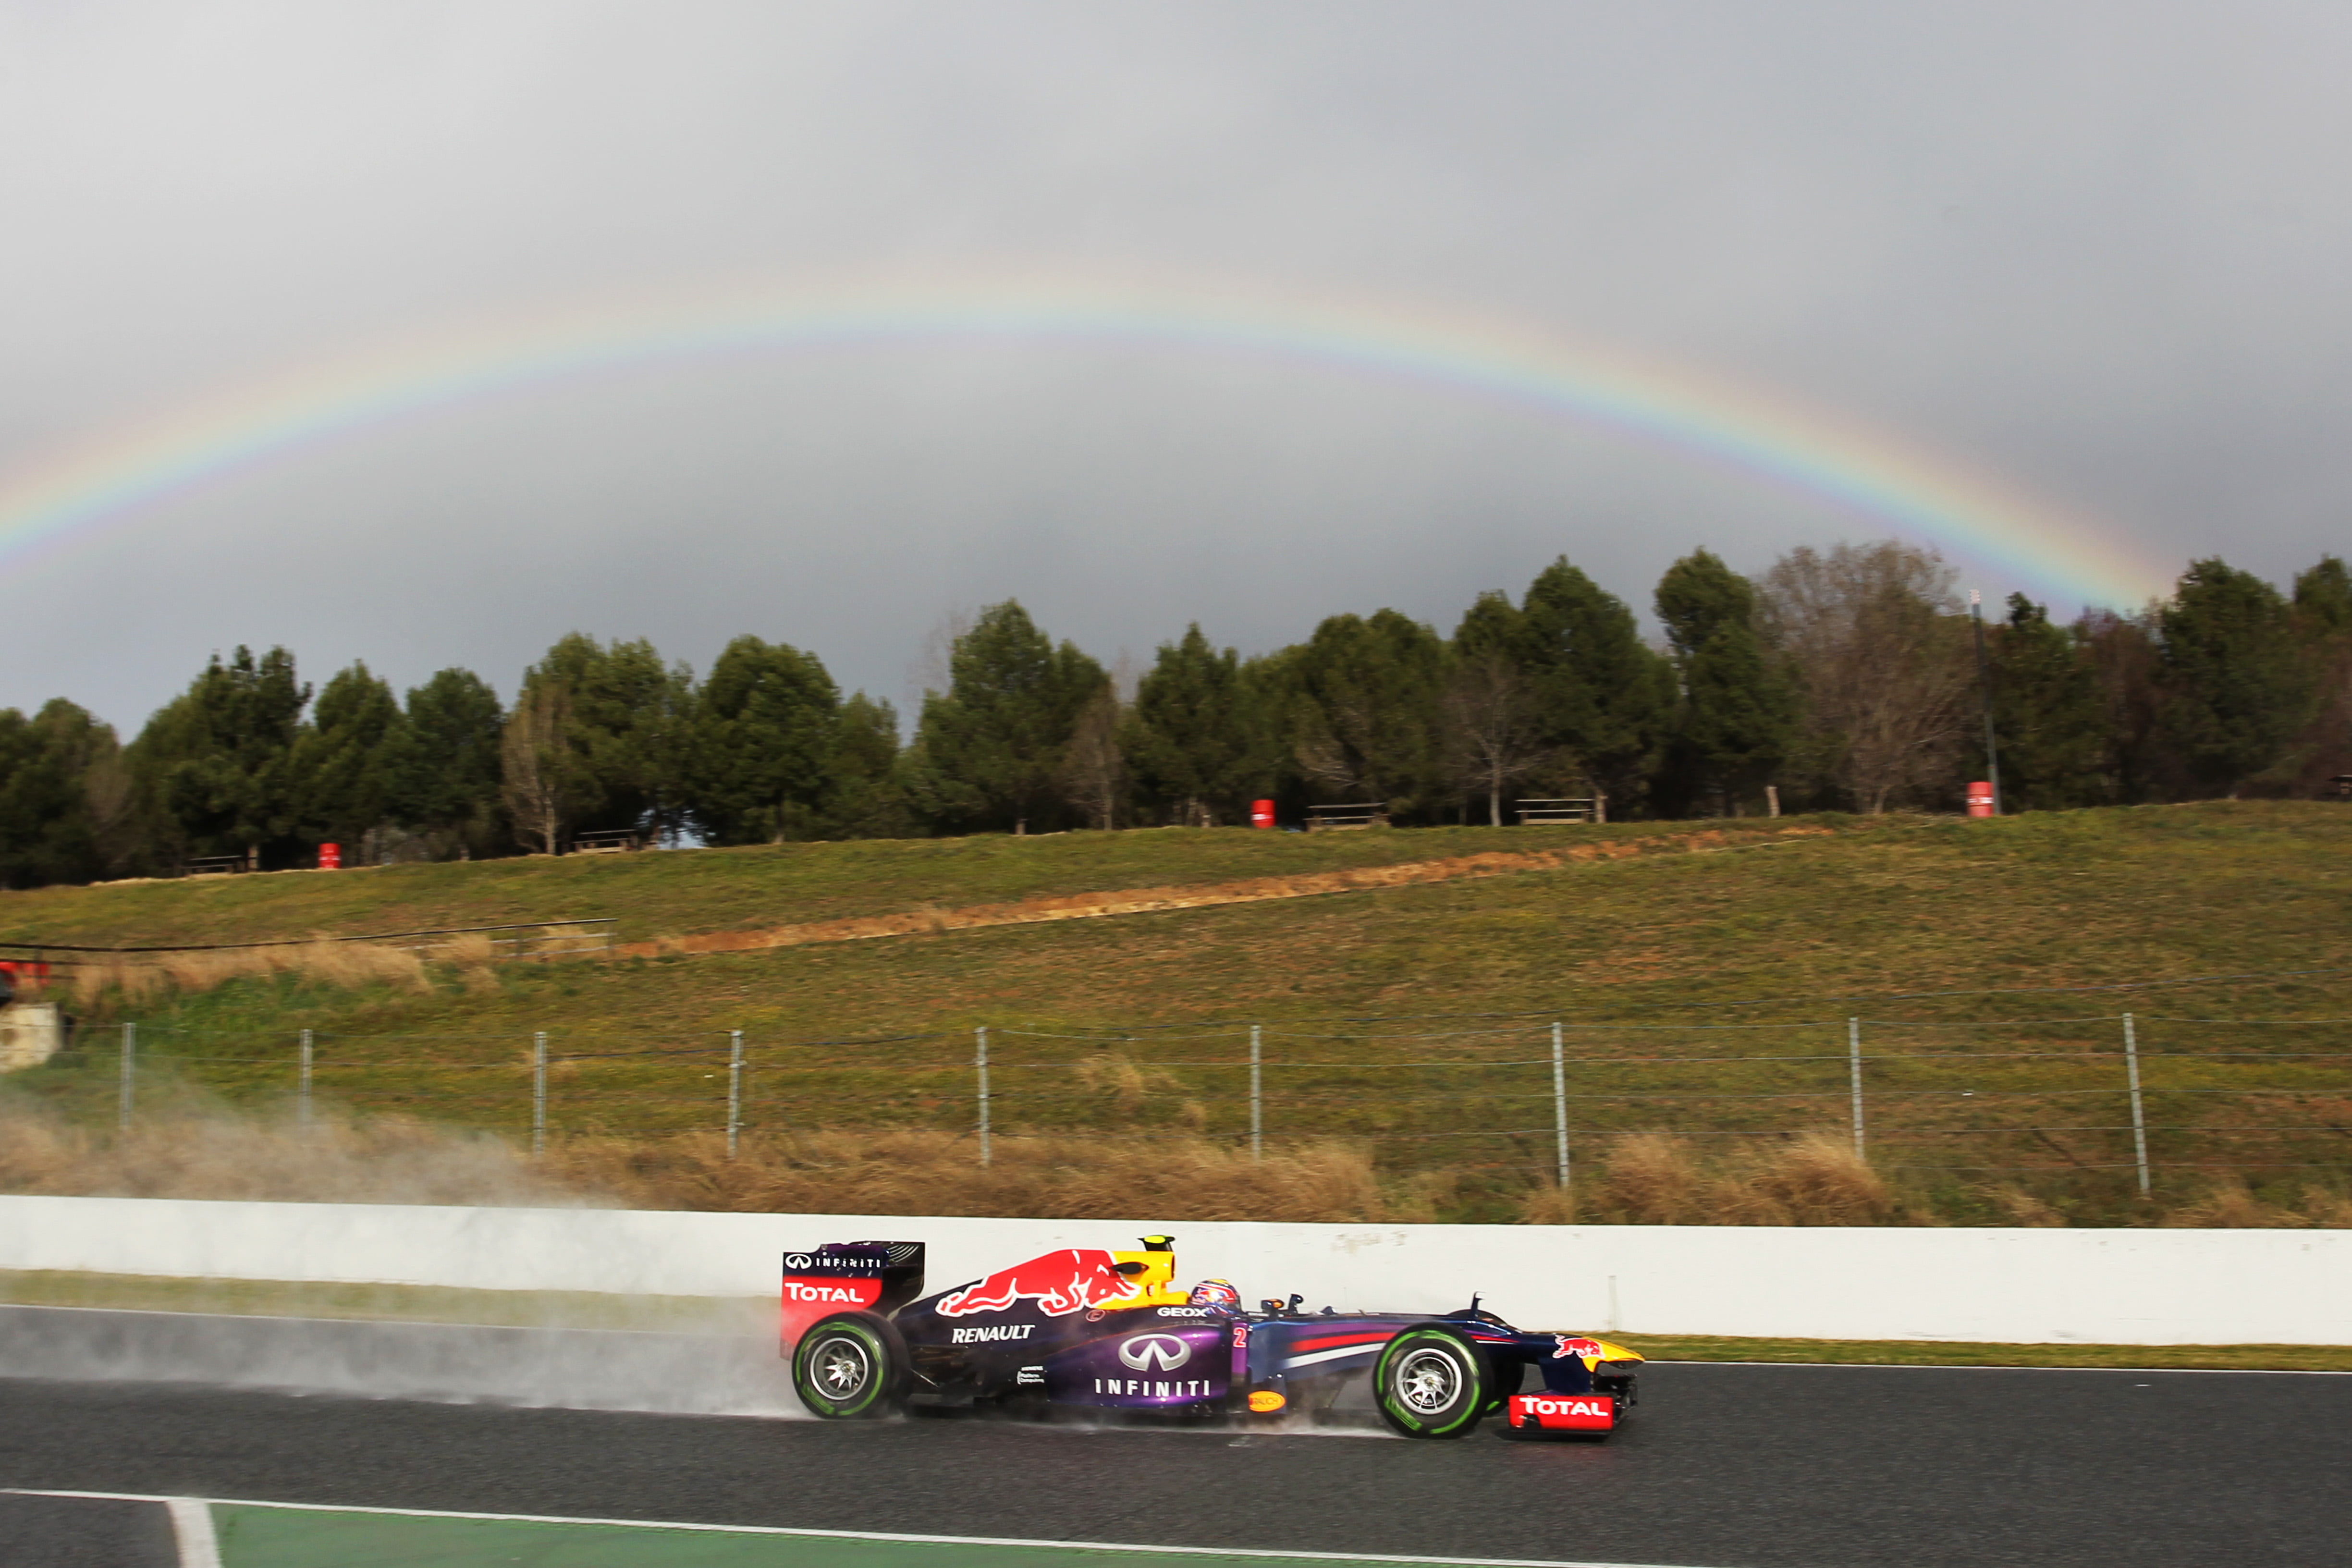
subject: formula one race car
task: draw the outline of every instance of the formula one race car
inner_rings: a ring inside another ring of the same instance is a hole
[[[1513,1436],[1559,1433],[1607,1436],[1636,1404],[1637,1353],[1593,1338],[1518,1331],[1476,1304],[1445,1314],[1301,1313],[1297,1295],[1246,1312],[1236,1290],[1221,1279],[1177,1289],[1171,1238],[1150,1236],[1138,1253],[1076,1248],[1056,1251],[925,1298],[923,1243],[876,1241],[832,1244],[783,1257],[782,1342],[799,1397],[814,1415],[834,1420],[876,1416],[906,1405],[1073,1406],[1194,1416],[1325,1411],[1352,1378],[1369,1373],[1372,1401],[1387,1425],[1409,1437],[1465,1436],[1486,1416],[1501,1414]],[[1540,1392],[1523,1392],[1530,1366],[1540,1371]]]

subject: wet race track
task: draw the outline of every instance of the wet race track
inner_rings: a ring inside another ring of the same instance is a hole
[[[1382,1436],[1087,1427],[942,1417],[852,1424],[425,1403],[128,1383],[0,1382],[0,1487],[368,1507],[1267,1551],[1668,1564],[2080,1564],[2342,1563],[2352,1556],[2352,1376],[1682,1364],[1651,1367],[1638,1419],[1606,1445],[1504,1442],[1487,1428],[1461,1442],[1409,1442]],[[177,1563],[160,1507],[0,1497],[0,1560],[16,1568]]]

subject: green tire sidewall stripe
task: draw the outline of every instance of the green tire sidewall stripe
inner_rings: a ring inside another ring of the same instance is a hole
[[[1475,1426],[1485,1414],[1488,1396],[1484,1368],[1475,1347],[1449,1331],[1436,1328],[1413,1328],[1393,1336],[1383,1347],[1373,1372],[1375,1394],[1381,1411],[1390,1423],[1409,1435],[1433,1437],[1450,1436]],[[1393,1404],[1388,1394],[1388,1376],[1396,1359],[1417,1345],[1441,1343],[1462,1357],[1474,1386],[1466,1391],[1456,1415],[1441,1424],[1433,1424]]]
[[[893,1377],[888,1346],[870,1327],[853,1319],[823,1322],[805,1335],[794,1351],[793,1379],[796,1393],[815,1415],[838,1418],[853,1418],[872,1413],[885,1402]],[[827,1338],[836,1336],[852,1337],[865,1346],[873,1370],[864,1395],[855,1403],[844,1404],[828,1399],[815,1391],[808,1365],[815,1351]]]

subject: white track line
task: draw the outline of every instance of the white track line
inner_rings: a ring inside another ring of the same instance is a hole
[[[1441,1568],[1679,1568],[1670,1564],[1640,1564],[1578,1560],[1495,1559],[1141,1544],[1138,1543],[835,1531],[690,1522],[299,1503],[233,1499],[184,1499],[146,1494],[0,1488],[7,1495],[163,1503],[173,1508],[176,1525],[180,1508],[243,1507],[330,1513],[604,1527],[901,1543],[999,1547],[1270,1560],[1437,1565]],[[217,1568],[219,1559],[214,1554],[205,1568]],[[183,1563],[195,1568],[183,1546]]]
[[[171,1520],[177,1547],[179,1568],[223,1568],[208,1502],[200,1500],[173,1498],[163,1500]]]

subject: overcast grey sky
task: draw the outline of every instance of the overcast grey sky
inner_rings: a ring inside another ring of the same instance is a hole
[[[904,275],[1202,278],[1299,299],[1381,300],[1596,341],[1873,427],[2105,528],[2161,563],[2214,552],[2281,580],[2343,539],[2352,405],[2352,10],[2338,5],[1503,4],[206,5],[0,0],[0,482],[269,375],[571,300]],[[1187,620],[1250,652],[1299,638],[1325,614],[1392,605],[1448,629],[1477,589],[1514,589],[1563,552],[1641,608],[1666,563],[1701,543],[1753,570],[1792,544],[1888,532],[1868,518],[1711,464],[1489,400],[1286,360],[1118,342],[914,340],[660,363],[453,402],[286,450],[0,566],[0,705],[70,695],[130,731],[219,648],[285,642],[314,680],[356,658],[404,685],[462,663],[510,694],[521,668],[563,631],[646,637],[699,668],[742,630],[815,649],[842,681],[903,702],[943,618],[1009,595],[1108,661],[1179,635]],[[1952,550],[1967,581],[2006,593],[2002,564]]]

